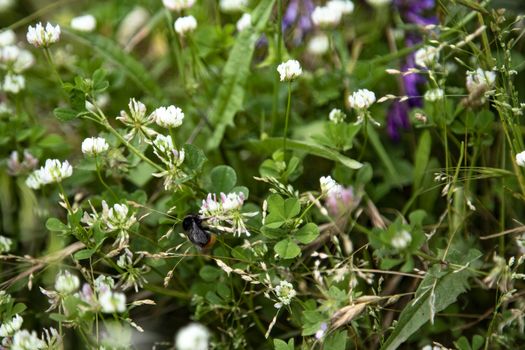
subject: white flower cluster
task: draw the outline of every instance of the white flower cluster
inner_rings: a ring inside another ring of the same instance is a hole
[[[128,104],[129,113],[123,110],[120,112],[120,116],[115,118],[132,129],[124,136],[128,141],[132,139],[138,134],[140,140],[143,140],[144,138],[148,139],[158,134],[152,129],[148,126],[153,122],[153,116],[146,116],[146,106],[141,102],[131,98]]]
[[[224,12],[240,12],[244,10],[248,5],[248,0],[220,0],[220,9]]]
[[[439,58],[439,49],[435,47],[431,46],[426,46],[421,48],[416,51],[414,56],[416,65],[425,68],[430,68],[436,64]]]
[[[244,13],[237,22],[236,25],[238,32],[241,32],[246,29],[252,26],[252,18],[250,14],[248,13]]]
[[[347,0],[329,0],[325,6],[317,6],[312,13],[311,17],[312,21],[316,26],[325,28],[338,26],[337,25],[341,22],[343,15],[351,14],[354,10],[354,5],[351,1]]]
[[[20,315],[16,314],[8,321],[3,323],[0,327],[0,337],[3,337],[2,343],[2,349],[21,350],[53,349],[58,348],[59,340],[59,333],[53,328],[44,330],[42,338],[39,337],[35,331],[30,332],[27,330],[21,328],[23,322],[23,318]]]
[[[172,11],[179,11],[190,8],[194,5],[195,1],[196,0],[162,0],[164,6],[168,9]]]
[[[424,98],[426,101],[433,102],[440,101],[438,100],[443,100],[444,96],[444,92],[442,89],[438,88],[434,89],[432,89],[425,92]]]
[[[28,42],[36,47],[47,47],[56,42],[60,39],[61,31],[60,27],[57,23],[56,27],[49,23],[47,23],[45,28],[40,22],[35,25],[35,27],[29,25],[26,37]]]
[[[114,244],[120,250],[127,246],[129,239],[129,235],[128,231],[137,221],[136,215],[130,212],[128,206],[125,204],[115,204],[110,208],[106,201],[102,200],[102,213],[99,214],[92,206],[93,213],[89,214],[85,211],[81,222],[91,227],[97,223],[101,223],[101,229],[107,232],[113,232],[118,231],[118,237]]]
[[[192,323],[180,329],[177,333],[175,341],[175,346],[177,350],[209,350],[209,343],[210,333],[206,327],[198,323]]]
[[[93,309],[102,311],[104,313],[114,314],[115,313],[122,313],[126,311],[126,297],[124,293],[114,291],[115,286],[115,282],[110,276],[99,275],[94,282],[94,292],[89,284],[84,284],[82,290],[78,295],[84,301]]]
[[[70,24],[71,28],[72,28],[78,31],[85,32],[91,32],[95,30],[96,26],[96,20],[94,16],[89,14],[88,14],[80,16],[76,17],[75,17],[71,20]]]
[[[27,186],[33,189],[38,189],[42,186],[47,184],[60,182],[64,179],[69,177],[72,175],[73,169],[67,160],[61,163],[58,159],[47,159],[44,166],[30,174],[26,181]]]
[[[16,314],[11,320],[3,323],[0,327],[0,337],[7,337],[12,335],[16,332],[21,328],[23,322],[23,318],[20,315]]]
[[[282,307],[290,304],[292,299],[296,296],[296,292],[292,284],[288,282],[283,280],[284,281],[280,281],[279,285],[276,286],[273,291],[275,294],[278,300],[278,302],[274,304],[275,309],[276,308],[280,308]]]
[[[280,81],[291,81],[299,77],[302,73],[302,69],[300,63],[296,60],[288,60],[288,61],[281,63],[277,68],[277,70],[280,75]]]
[[[16,94],[25,88],[25,78],[21,73],[31,67],[35,62],[33,55],[27,50],[21,48],[15,44],[16,36],[12,30],[6,30],[0,34],[0,69],[5,71],[4,81],[0,83],[0,90],[10,93]]]
[[[320,56],[325,54],[329,49],[329,37],[324,34],[317,34],[317,35],[311,38],[308,43],[307,48],[308,53],[315,55],[319,55]]]
[[[9,252],[12,246],[12,241],[10,238],[0,235],[0,254],[6,253]]]
[[[58,293],[66,295],[74,292],[78,289],[80,285],[80,281],[78,277],[72,274],[68,271],[64,271],[57,274],[55,281],[55,289]]]
[[[197,22],[194,16],[190,15],[186,16],[180,17],[175,20],[174,27],[175,30],[179,35],[184,36],[188,33],[190,33],[194,31],[197,27]]]
[[[173,105],[166,107],[159,107],[152,113],[150,117],[160,126],[166,128],[175,128],[183,124],[184,115],[185,116],[183,112],[180,108]]]
[[[516,162],[517,165],[521,167],[525,167],[525,151],[521,151],[523,152],[517,153],[515,158]]]
[[[396,249],[401,250],[407,248],[410,244],[412,240],[412,236],[409,232],[405,230],[400,230],[402,231],[397,232],[390,242],[392,246]]]
[[[324,176],[320,178],[320,184],[321,192],[323,195],[334,196],[338,196],[344,188],[339,184],[330,176]]]
[[[156,177],[165,177],[164,184],[165,189],[168,190],[176,186],[176,180],[181,178],[186,174],[182,171],[181,166],[185,158],[185,152],[183,148],[177,150],[174,145],[172,137],[158,134],[156,138],[152,143],[155,155],[166,165],[167,169],[152,175]]]
[[[348,102],[350,107],[359,111],[363,111],[368,109],[376,100],[375,93],[369,90],[365,89],[359,89],[359,90],[348,96]]]
[[[329,120],[335,124],[343,123],[346,117],[346,114],[339,109],[335,109],[335,108],[331,110],[329,114]]]
[[[87,155],[88,156],[96,156],[105,152],[109,149],[109,146],[105,139],[101,137],[92,137],[90,138],[86,138],[82,143],[81,149],[83,154]]]
[[[207,198],[203,201],[199,213],[205,218],[206,218],[209,225],[221,231],[232,233],[239,236],[242,234],[250,235],[243,221],[245,217],[250,217],[255,215],[258,213],[240,213],[245,200],[243,192],[237,193],[229,193],[227,194],[221,193],[218,200],[216,194],[208,194]],[[222,226],[222,223],[226,223],[229,227]]]
[[[474,71],[468,71],[466,78],[466,84],[467,90],[471,93],[478,91],[479,89],[483,89],[485,91],[490,89],[494,85],[496,78],[495,72],[489,71],[485,71],[479,68]]]

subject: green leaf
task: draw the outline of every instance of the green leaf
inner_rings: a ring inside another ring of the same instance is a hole
[[[232,125],[236,113],[242,108],[245,93],[244,86],[250,73],[250,67],[256,43],[270,16],[275,0],[265,0],[260,2],[252,13],[253,25],[239,33],[222,73],[221,84],[213,102],[211,120],[214,130],[213,134],[207,144],[207,149],[214,149],[220,144],[227,126]]]
[[[307,223],[307,224],[300,228],[294,235],[296,239],[300,242],[304,244],[307,244],[311,242],[316,239],[319,235],[319,229],[317,225],[313,223]]]
[[[431,136],[429,131],[425,130],[422,134],[420,138],[419,143],[417,147],[415,155],[414,168],[414,175],[413,184],[414,192],[416,192],[420,187],[426,171],[430,156],[431,148]]]
[[[451,304],[455,302],[458,296],[467,290],[468,286],[467,281],[473,274],[468,268],[452,270],[442,270],[441,265],[436,263],[427,273],[416,292],[415,297],[412,301],[401,313],[395,328],[381,348],[381,350],[392,350],[396,349],[424,324],[430,320],[436,313],[441,311]],[[467,264],[479,258],[480,254],[474,250],[470,250],[461,264]]]
[[[63,231],[65,231],[69,229],[69,227],[56,218],[49,218],[46,222],[46,228],[50,231],[58,232]]]
[[[199,272],[199,276],[204,280],[208,282],[210,282],[214,281],[220,276],[221,272],[221,270],[215,267],[208,265],[206,265],[201,268]]]
[[[62,29],[64,33],[68,35],[72,39],[93,49],[117,66],[147,94],[151,94],[161,101],[165,99],[163,91],[140,61],[137,60],[127,53],[114,41],[106,37],[97,34],[91,33],[74,32],[66,29]]]
[[[221,192],[225,193],[229,193],[235,185],[237,181],[237,176],[235,170],[229,166],[225,165],[219,165],[212,169],[210,173],[211,183],[210,192],[220,193]]]
[[[64,314],[55,313],[51,313],[49,316],[49,318],[55,321],[59,322],[63,322],[68,320],[67,316],[63,315]]]
[[[347,338],[346,331],[338,331],[326,337],[326,338],[324,342],[324,349],[337,350],[345,350],[346,348],[346,344]]]
[[[194,172],[200,171],[203,165],[207,160],[205,155],[203,151],[198,147],[191,144],[185,144],[183,147],[185,153],[185,157],[183,165],[188,168]]]
[[[274,250],[281,258],[286,259],[290,259],[294,258],[299,255],[301,251],[299,247],[296,243],[289,239],[285,239],[280,241],[274,246]]]
[[[362,167],[361,163],[328,148],[309,142],[287,139],[287,148],[293,150],[302,152],[338,162],[350,169],[358,169]],[[253,150],[265,154],[270,154],[274,152],[278,149],[282,148],[282,138],[273,137],[271,138],[267,138],[263,140],[253,140],[247,141],[247,146]]]
[[[280,339],[274,339],[274,346],[275,350],[294,350],[294,339],[292,338],[290,339],[289,339],[288,343]]]
[[[393,163],[384,147],[379,138],[379,136],[373,127],[369,126],[367,129],[370,142],[380,159],[383,163],[390,177],[390,181],[395,184],[401,184],[402,182],[401,178]]]
[[[74,258],[77,260],[82,260],[90,258],[94,253],[95,251],[92,249],[84,249],[79,251],[74,254]]]
[[[300,211],[300,204],[297,198],[289,198],[285,200],[278,194],[272,194],[267,198],[268,205],[268,209],[269,213],[267,217],[265,226],[272,228],[278,228],[282,226],[286,221],[298,215]]]
[[[55,117],[61,121],[69,121],[75,119],[79,113],[75,110],[70,108],[64,108],[60,107],[54,109],[54,113]]]

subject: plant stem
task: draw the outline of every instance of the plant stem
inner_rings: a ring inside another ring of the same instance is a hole
[[[283,142],[283,150],[285,157],[286,155],[286,146],[288,129],[289,117],[290,113],[291,101],[291,92],[292,94],[291,82],[289,82],[288,85],[288,95],[286,112],[285,119],[285,124]]]
[[[50,48],[45,47],[43,50],[44,54],[45,57],[53,72],[53,73],[57,78],[62,88],[63,85],[63,82],[54,63],[51,53],[49,49]]]
[[[275,69],[277,66],[282,60],[282,12],[283,14],[282,5],[282,0],[277,0],[277,7],[278,23],[277,34],[275,40],[276,51],[275,64]],[[278,74],[274,74],[273,99],[271,125],[270,135],[274,135],[277,122],[277,115],[279,99],[279,78]]]

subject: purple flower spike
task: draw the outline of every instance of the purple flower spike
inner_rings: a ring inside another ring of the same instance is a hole
[[[395,101],[390,107],[388,112],[387,119],[387,131],[392,140],[398,141],[400,138],[400,129],[407,129],[410,127],[409,118],[409,105],[405,102]]]

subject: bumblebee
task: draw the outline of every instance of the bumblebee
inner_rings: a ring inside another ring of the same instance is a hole
[[[182,225],[185,232],[191,242],[201,250],[211,248],[214,244],[216,240],[216,235],[208,231],[203,225],[203,220],[199,216],[194,214],[191,214],[186,216],[183,220]]]

